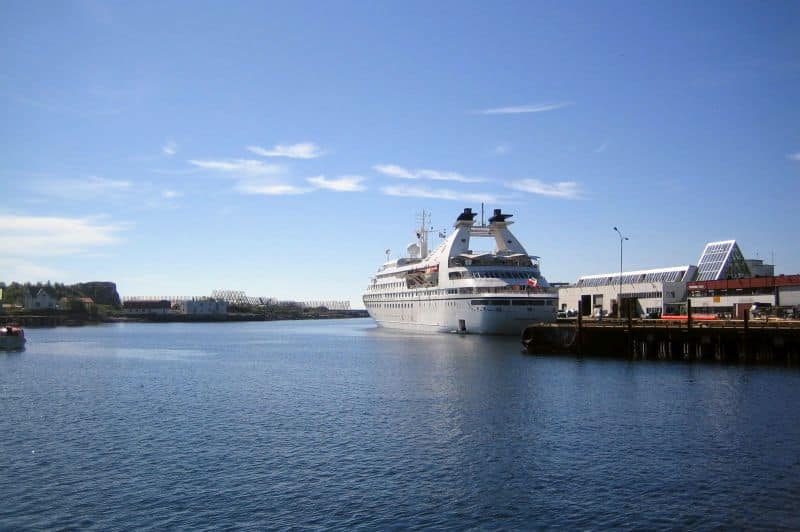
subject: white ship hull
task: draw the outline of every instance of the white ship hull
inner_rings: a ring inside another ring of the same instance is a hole
[[[476,334],[519,335],[525,327],[535,322],[555,322],[555,304],[546,304],[554,299],[545,300],[532,296],[528,301],[533,303],[536,298],[538,305],[522,305],[524,300],[500,300],[509,303],[520,303],[516,305],[509,304],[497,305],[472,305],[473,299],[437,300],[425,302],[417,301],[411,306],[395,308],[391,306],[367,309],[369,313],[379,326],[394,329],[435,332],[455,332]]]

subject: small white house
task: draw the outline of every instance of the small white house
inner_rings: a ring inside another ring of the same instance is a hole
[[[56,308],[57,300],[51,296],[41,287],[35,296],[31,296],[30,292],[26,291],[23,300],[23,305],[25,310],[52,310]]]
[[[183,314],[198,315],[223,315],[227,313],[227,301],[211,298],[196,298],[198,299],[185,300],[180,302],[180,309]]]

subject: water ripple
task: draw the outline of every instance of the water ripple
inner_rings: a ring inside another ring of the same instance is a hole
[[[0,529],[192,529],[245,528],[459,529],[604,528],[627,529],[796,528],[800,522],[800,415],[793,406],[800,398],[800,374],[790,370],[525,357],[515,339],[394,334],[374,329],[367,320],[325,322],[139,325],[31,330],[26,353],[0,359]]]

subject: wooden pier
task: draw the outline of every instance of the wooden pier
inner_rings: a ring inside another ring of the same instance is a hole
[[[588,321],[581,318],[571,323],[541,324],[532,325],[523,330],[522,343],[529,354],[568,353],[586,356],[618,357],[636,360],[673,360],[729,362],[788,365],[795,366],[800,365],[800,320],[752,319],[746,315],[744,320],[719,320],[694,322],[689,314],[685,320],[665,320],[604,319],[600,321]]]

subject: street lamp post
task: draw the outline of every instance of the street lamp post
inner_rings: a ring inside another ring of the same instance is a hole
[[[623,236],[619,229],[615,226],[613,229],[618,233],[620,240],[620,265],[619,288],[617,300],[618,304],[618,317],[621,318],[622,316],[622,305],[621,301],[622,285],[623,259],[623,241],[630,238]]]

